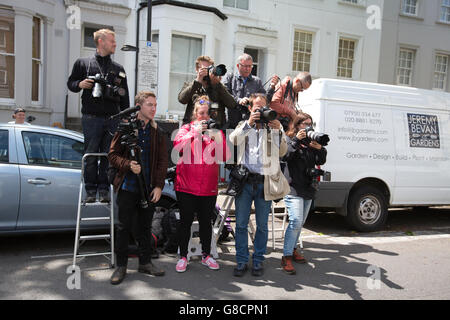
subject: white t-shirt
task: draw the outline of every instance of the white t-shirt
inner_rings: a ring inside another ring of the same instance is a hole
[[[16,122],[14,121],[9,121],[8,124],[16,124]],[[25,125],[31,125],[31,123],[27,122],[22,123]]]

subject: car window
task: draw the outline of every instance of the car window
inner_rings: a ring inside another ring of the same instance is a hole
[[[9,148],[8,139],[8,130],[0,130],[0,163],[8,163],[9,161],[8,146]]]
[[[84,146],[81,142],[68,138],[56,135],[24,131],[22,134],[25,150],[29,164],[69,168],[81,168],[81,161],[84,150]]]

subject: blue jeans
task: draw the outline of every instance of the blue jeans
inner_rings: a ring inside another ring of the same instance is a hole
[[[286,195],[284,199],[285,204],[288,211],[289,219],[289,223],[285,233],[285,236],[283,254],[285,256],[292,256],[294,249],[295,248],[301,233],[302,228],[307,218],[312,202],[312,200],[306,200],[301,197],[289,195]]]
[[[256,184],[255,187],[251,184],[246,183],[240,195],[235,198],[236,233],[235,234],[236,259],[237,263],[247,263],[249,259],[248,240],[248,226],[252,202],[254,201],[255,205],[256,224],[257,226],[254,243],[253,263],[263,262],[266,251],[268,235],[268,218],[271,207],[271,201],[264,200],[264,184]]]
[[[109,121],[107,116],[82,115],[82,123],[84,138],[84,149],[85,153],[108,153],[110,149],[110,145],[114,134],[117,128],[118,120]],[[86,192],[95,194],[98,190],[105,191],[109,191],[109,185],[107,177],[108,159],[105,157],[101,157],[99,164],[97,157],[87,157],[86,162],[84,176]]]

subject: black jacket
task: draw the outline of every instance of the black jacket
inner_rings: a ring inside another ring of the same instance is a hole
[[[287,137],[288,151],[282,160],[287,162],[288,173],[285,168],[284,171],[285,175],[289,182],[291,189],[295,190],[297,196],[301,197],[308,200],[314,198],[316,191],[312,184],[314,178],[307,174],[307,168],[315,168],[316,165],[323,165],[326,161],[327,150],[323,147],[319,150],[309,147],[304,148],[297,137],[291,138]]]
[[[179,93],[178,98],[179,102],[187,105],[183,119],[184,124],[191,122],[192,115],[194,108],[194,102],[196,98],[202,95],[207,95],[212,103],[218,103],[218,107],[217,116],[214,118],[221,128],[224,126],[226,121],[225,108],[236,108],[236,103],[232,95],[230,94],[222,83],[218,83],[210,87],[205,90],[200,82],[193,80],[195,81],[185,83],[182,89]]]
[[[101,116],[108,116],[116,114],[125,109],[129,108],[129,97],[127,81],[124,69],[121,65],[113,61],[110,56],[102,57],[97,52],[94,56],[87,58],[78,58],[73,67],[72,72],[68,80],[67,85],[70,91],[77,93],[83,90],[79,87],[79,83],[84,80],[89,76],[94,76],[99,73],[107,77],[108,83],[116,83],[120,87],[125,89],[126,93],[123,97],[117,96],[114,101],[109,99],[103,98],[96,101],[92,96],[92,89],[84,89],[82,95],[82,114],[87,114]],[[120,75],[125,76],[125,78],[121,78]]]

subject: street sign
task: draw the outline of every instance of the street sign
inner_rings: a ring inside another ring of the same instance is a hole
[[[159,56],[158,43],[153,42],[149,41],[142,40],[139,42],[139,46],[138,69],[137,92],[144,90],[150,90],[157,94],[158,72],[158,66]]]

